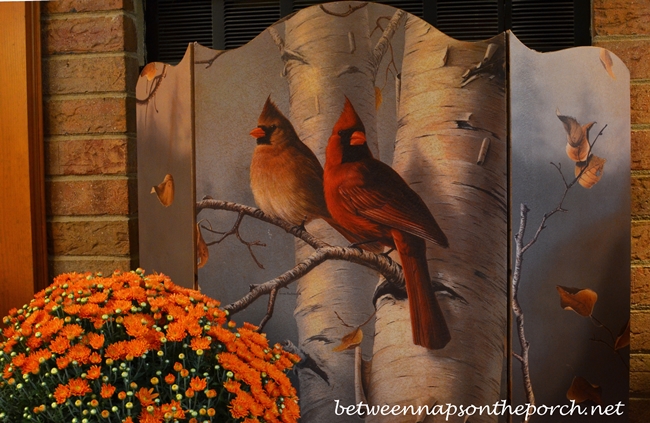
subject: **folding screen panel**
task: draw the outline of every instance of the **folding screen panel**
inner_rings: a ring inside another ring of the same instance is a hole
[[[588,397],[591,405],[614,405],[626,402],[628,396],[630,252],[630,126],[629,73],[621,61],[603,48],[587,47],[542,54],[529,50],[510,33],[511,183],[511,229],[513,234],[523,234],[513,245],[512,258],[518,298],[524,323],[513,323],[513,353],[522,355],[520,338],[530,343],[526,365],[516,358],[513,362],[513,402],[522,404],[532,392],[538,404],[552,405]],[[609,414],[589,411],[581,418],[574,414],[571,421],[627,421],[625,406]],[[556,416],[535,417],[535,421],[557,422]],[[523,372],[529,375],[530,384],[525,388]]]
[[[199,288],[222,303],[234,320],[259,324],[272,342],[282,342],[303,357],[296,376],[303,422],[387,422],[446,421],[497,422],[510,418],[505,403],[527,403],[519,358],[526,362],[539,405],[569,404],[566,395],[574,375],[584,377],[590,402],[609,405],[625,398],[626,380],[615,367],[626,364],[623,330],[630,308],[623,302],[629,285],[629,227],[629,180],[625,182],[629,159],[629,105],[625,106],[627,74],[619,60],[594,48],[542,56],[527,49],[507,33],[476,44],[454,40],[416,17],[392,7],[369,3],[341,2],[307,8],[270,27],[250,43],[236,50],[216,51],[194,44],[179,66],[148,65],[138,84],[138,150],[142,267],[170,274],[178,283]],[[531,209],[524,242],[529,242],[544,212],[558,210],[525,254],[516,294],[528,323],[509,329],[511,309],[509,261],[517,262],[512,238],[519,229],[519,202]],[[598,126],[593,125],[586,145],[574,140],[592,119],[608,125],[594,145]],[[523,327],[530,346],[525,358],[517,344],[517,328]],[[610,85],[600,91],[602,73]],[[509,44],[511,72],[506,73]],[[386,413],[384,405],[403,411]],[[601,295],[593,310],[587,306]],[[563,309],[570,307],[587,318]]]

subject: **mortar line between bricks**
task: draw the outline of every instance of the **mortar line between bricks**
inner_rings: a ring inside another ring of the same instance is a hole
[[[137,216],[129,215],[109,215],[95,216],[91,215],[75,216],[62,216],[51,216],[47,218],[47,223],[62,223],[83,222],[87,222],[91,221],[96,222],[127,222],[134,221],[138,220]]]
[[[639,131],[650,130],[650,124],[642,123],[631,124],[631,130],[634,131]]]
[[[594,44],[601,42],[627,41],[646,41],[650,40],[650,35],[647,35],[603,35],[595,36],[593,40]]]
[[[44,137],[44,142],[64,142],[68,141],[109,140],[122,140],[135,139],[137,138],[136,134],[131,135],[131,136],[127,133],[123,133],[107,134],[104,133],[100,134],[81,134],[59,135],[51,135]]]
[[[51,255],[47,258],[51,261],[94,261],[113,261],[116,259],[120,259],[131,260],[131,255],[117,255],[113,256],[99,255],[90,255],[86,256],[72,255],[65,256],[57,255]]]
[[[46,182],[81,182],[104,181],[120,181],[137,180],[136,175],[134,174],[129,174],[125,175],[58,175],[46,176]]]
[[[646,85],[650,84],[650,79],[646,78],[642,78],[644,79],[631,79],[630,81],[630,85],[640,86],[642,85]]]
[[[638,304],[640,305],[631,304],[630,309],[631,311],[640,312],[649,312],[650,310],[650,306],[648,305]]]
[[[41,15],[41,22],[86,18],[111,18],[125,16],[132,18],[136,15],[121,9],[114,9],[116,10],[94,11],[68,12],[54,13],[48,14],[46,13]]]
[[[48,56],[43,57],[43,61],[57,61],[61,60],[82,59],[105,58],[119,58],[124,57],[131,58],[138,60],[137,53],[132,52],[118,51],[113,52],[106,52],[72,53],[65,53]]]
[[[91,99],[100,99],[109,98],[120,99],[124,99],[129,97],[128,93],[124,91],[114,91],[112,92],[98,91],[91,94],[85,93],[74,93],[58,94],[44,95],[43,98],[46,101],[78,100]]]
[[[650,176],[650,170],[631,170],[631,176],[641,177]]]

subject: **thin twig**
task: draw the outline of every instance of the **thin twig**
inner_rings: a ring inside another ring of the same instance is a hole
[[[266,323],[269,321],[273,314],[275,303],[279,289],[275,288],[270,291],[269,296],[267,307],[267,312],[261,321],[259,325],[258,332],[262,331]]]
[[[251,256],[260,269],[264,269],[264,267],[259,261],[256,257],[252,249],[253,246],[261,246],[265,247],[267,245],[259,241],[254,241],[250,242],[243,239],[239,231],[240,226],[242,221],[245,214],[240,212],[235,223],[233,225],[231,229],[226,232],[221,232],[213,230],[204,226],[201,227],[205,229],[210,232],[222,235],[222,237],[217,240],[209,242],[206,242],[206,246],[210,246],[212,245],[221,243],[223,240],[232,235],[235,235],[238,240],[247,247]]]
[[[212,66],[212,65],[216,60],[216,59],[228,51],[226,50],[221,50],[223,51],[218,51],[215,55],[215,56],[210,59],[196,61],[193,63],[198,64],[206,64],[205,70],[206,69],[207,69]]]
[[[147,104],[155,95],[161,84],[162,80],[166,77],[168,64],[163,64],[163,68],[161,74],[153,78],[154,82],[151,90],[145,99],[140,99],[136,98],[136,104]]]
[[[356,6],[348,5],[348,10],[344,12],[334,12],[329,10],[325,8],[325,6],[321,4],[320,6],[321,10],[327,14],[339,17],[346,17],[350,15],[356,11],[366,6],[367,6],[367,2]]]

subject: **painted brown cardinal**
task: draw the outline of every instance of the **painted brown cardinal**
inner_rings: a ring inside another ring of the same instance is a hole
[[[291,122],[286,118],[269,97],[266,101],[258,120],[258,126],[249,133],[258,141],[253,154],[250,170],[251,186],[255,201],[259,208],[269,215],[280,218],[296,226],[306,224],[312,220],[320,218],[325,220],[352,243],[361,241],[356,235],[343,228],[331,219],[324,199],[323,182],[323,168],[315,155],[299,138]],[[365,247],[374,252],[381,252],[383,247],[377,243],[370,243]]]
[[[442,349],[451,339],[445,319],[435,295],[428,271],[425,239],[444,248],[448,248],[448,240],[424,202],[391,167],[378,160],[374,159],[367,144],[364,126],[347,97],[343,111],[335,125],[327,145],[324,175],[324,187],[326,204],[332,217],[339,225],[352,232],[360,239],[376,241],[385,246],[397,249],[403,269],[409,303],[413,340],[415,344],[431,349]]]

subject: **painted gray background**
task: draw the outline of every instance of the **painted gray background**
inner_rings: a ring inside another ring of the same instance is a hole
[[[568,182],[574,179],[574,163],[565,154],[566,132],[555,111],[577,118],[581,124],[597,121],[589,133],[591,142],[606,123],[607,127],[594,146],[594,154],[607,159],[602,179],[589,190],[576,184],[568,193],[563,206],[569,212],[553,215],[536,243],[526,254],[521,279],[520,299],[525,316],[527,338],[530,343],[531,378],[538,404],[554,405],[568,403],[566,393],[574,376],[581,376],[602,387],[603,404],[607,405],[628,400],[628,370],[620,358],[603,344],[589,338],[608,339],[609,335],[586,318],[561,309],[556,285],[593,289],[599,296],[593,314],[617,335],[629,318],[630,251],[630,142],[629,73],[620,60],[613,55],[616,81],[607,74],[599,59],[600,48],[587,47],[542,54],[529,50],[510,34],[511,126],[511,202],[512,206],[511,227],[513,234],[519,229],[519,205],[524,202],[529,208],[526,243],[535,232],[543,215],[558,204],[564,188],[559,172],[549,162],[560,164]],[[514,403],[525,403],[519,361],[513,360]],[[551,422],[572,421],[627,421],[627,417],[580,418],[553,416],[534,420]],[[515,333],[512,343],[514,352],[521,351]],[[623,350],[627,361],[628,348]]]

